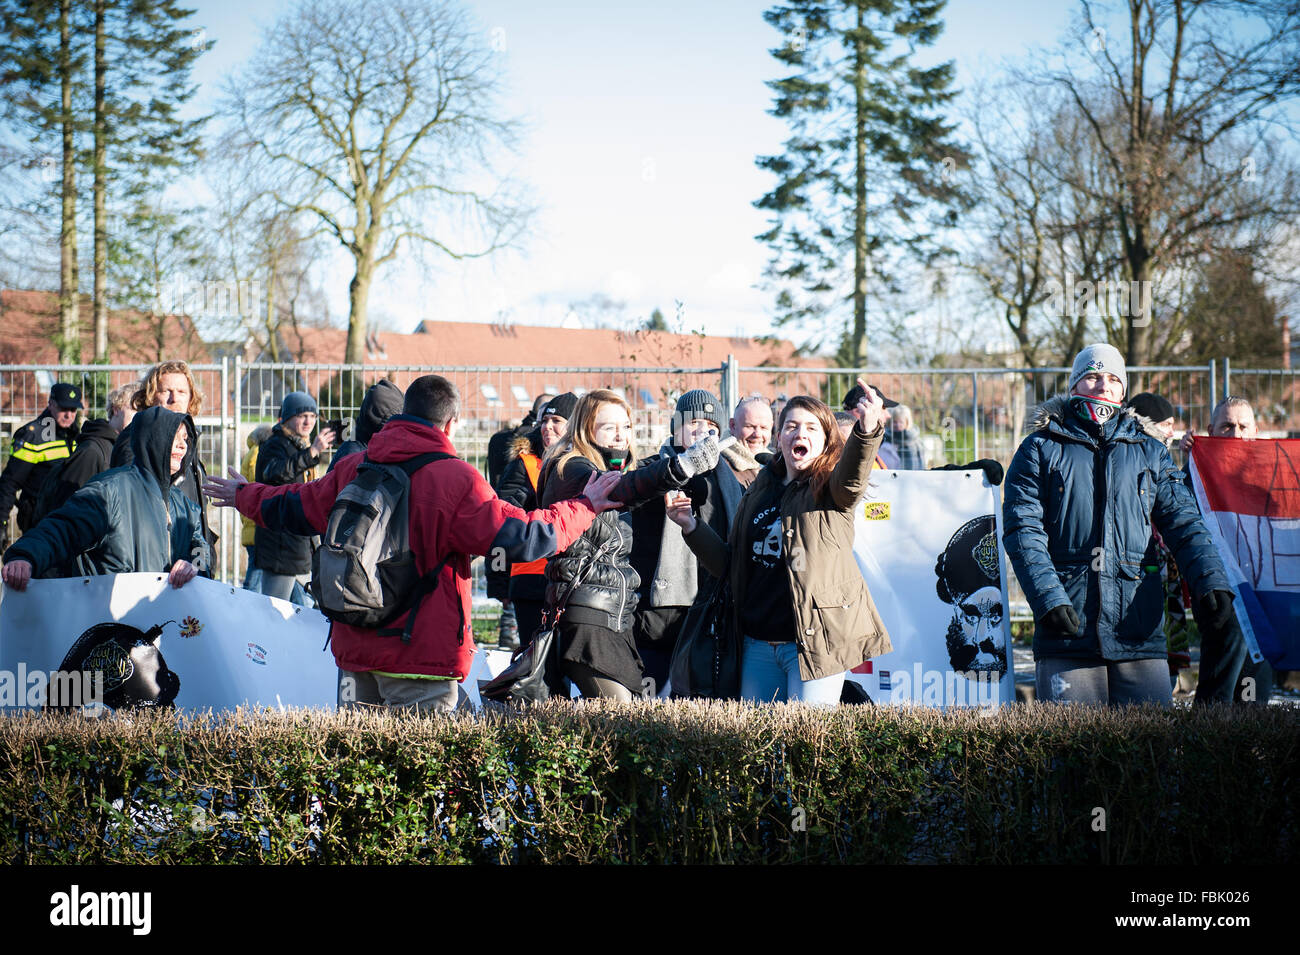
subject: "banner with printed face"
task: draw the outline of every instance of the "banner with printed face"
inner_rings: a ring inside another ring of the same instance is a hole
[[[337,671],[332,653],[325,647],[329,623],[319,612],[199,577],[175,590],[163,575],[138,573],[85,578],[32,580],[24,593],[5,588],[0,596],[0,713],[51,706],[96,710],[127,705],[226,710],[243,705],[267,707],[309,706],[335,708]]]
[[[1197,437],[1192,449],[1190,469],[1197,501],[1236,594],[1236,615],[1253,657],[1258,660],[1261,654],[1279,669],[1300,669],[1300,439],[1247,439]]]
[[[953,706],[988,707],[1016,701],[998,487],[988,485],[982,471],[877,471],[864,500],[858,503],[854,553],[891,640],[893,650],[858,667],[848,675],[874,702],[944,707]]]

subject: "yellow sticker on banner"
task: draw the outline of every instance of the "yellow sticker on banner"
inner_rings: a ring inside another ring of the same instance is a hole
[[[864,509],[864,515],[867,520],[886,520],[890,519],[890,502],[866,502]]]

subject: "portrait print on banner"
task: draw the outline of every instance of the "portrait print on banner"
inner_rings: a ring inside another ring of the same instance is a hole
[[[965,471],[876,471],[856,517],[855,556],[895,649],[863,664],[849,674],[873,702],[933,706],[989,707],[1015,701],[1004,553],[1001,545],[999,488],[988,484],[981,470]]]

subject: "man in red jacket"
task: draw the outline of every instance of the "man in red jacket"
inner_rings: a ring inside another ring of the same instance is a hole
[[[475,647],[470,626],[470,557],[501,552],[507,561],[526,562],[562,552],[588,528],[598,513],[617,505],[605,495],[620,477],[615,471],[589,483],[584,497],[528,513],[499,499],[478,471],[462,459],[436,460],[412,474],[409,537],[420,574],[427,574],[451,554],[439,577],[439,585],[419,606],[410,642],[335,622],[331,627],[332,645],[341,674],[340,705],[366,704],[413,708],[420,711],[450,712],[458,700],[457,682],[466,678]],[[333,471],[315,482],[275,487],[248,482],[232,468],[228,479],[210,478],[203,489],[218,506],[233,506],[258,525],[305,535],[324,533],[336,496],[355,476],[362,454],[341,459]],[[451,439],[458,423],[459,395],[454,385],[438,375],[419,377],[406,392],[402,414],[392,417],[371,440],[366,453],[374,461],[394,464],[432,451],[456,455]],[[404,616],[389,625],[402,627]]]

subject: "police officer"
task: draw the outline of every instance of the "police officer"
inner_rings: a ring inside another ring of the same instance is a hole
[[[22,426],[14,435],[9,459],[0,477],[0,543],[7,543],[9,536],[8,522],[11,509],[17,499],[19,531],[25,532],[29,528],[31,514],[44,479],[55,462],[68,458],[75,449],[78,435],[77,414],[84,406],[80,387],[58,382],[52,387],[47,408],[38,418]]]

